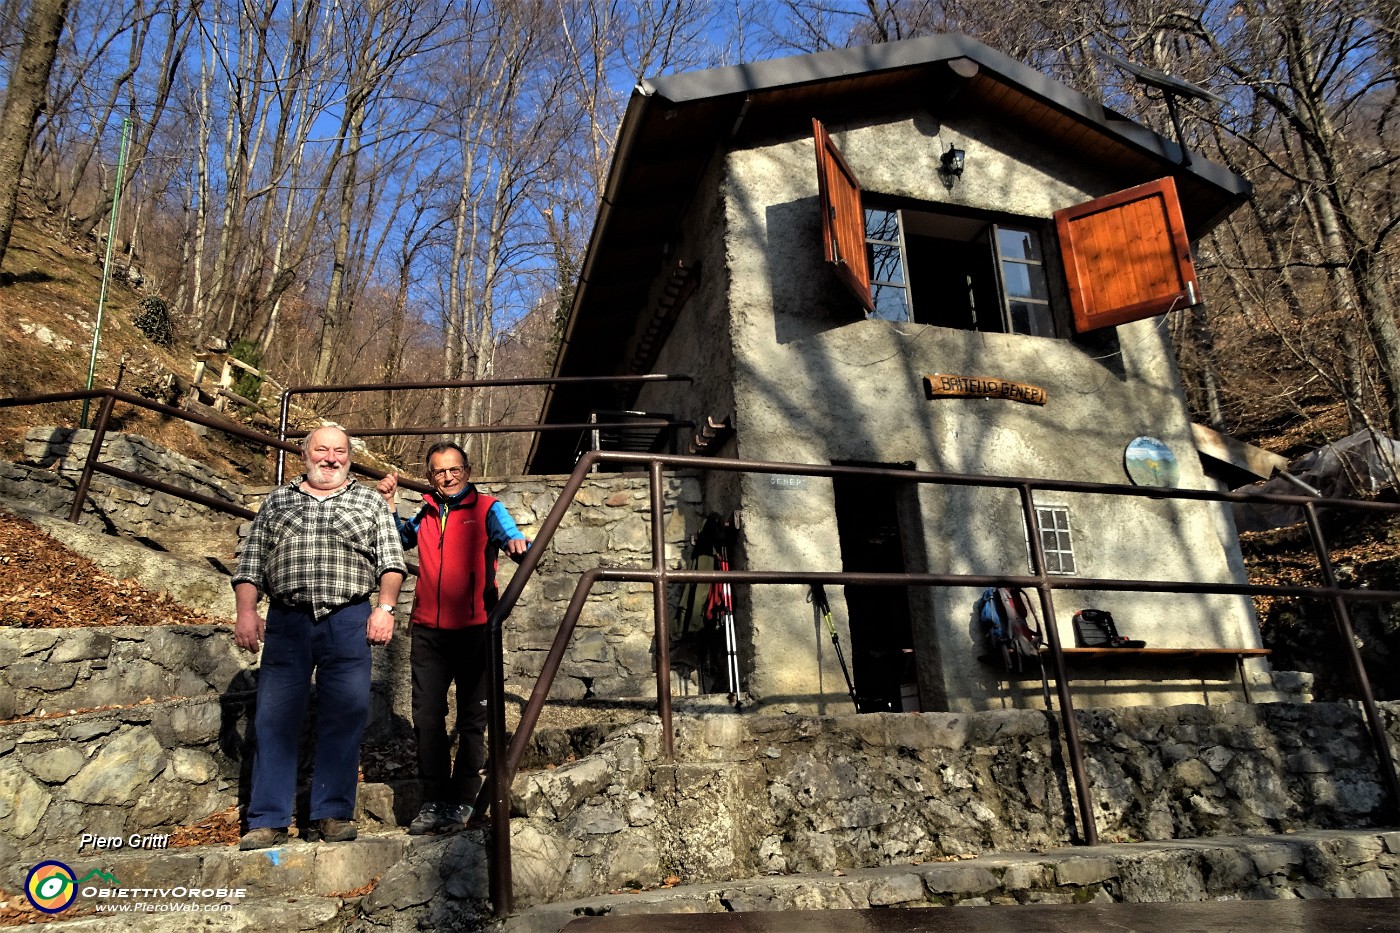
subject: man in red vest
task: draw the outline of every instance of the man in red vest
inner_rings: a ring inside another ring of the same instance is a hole
[[[426,801],[408,829],[414,835],[461,828],[469,820],[481,783],[485,757],[484,734],[487,721],[489,647],[487,617],[497,600],[496,571],[498,550],[518,560],[530,546],[501,502],[479,492],[470,482],[471,472],[465,452],[456,444],[445,442],[432,445],[427,456],[428,479],[434,491],[410,521],[395,516],[404,548],[418,547],[419,571],[411,618],[412,711],[419,773]],[[460,747],[453,763],[446,723],[448,688],[456,681],[456,723]],[[398,476],[390,474],[375,487],[393,510]]]

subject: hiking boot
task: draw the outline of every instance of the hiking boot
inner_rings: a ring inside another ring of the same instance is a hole
[[[439,827],[446,812],[450,809],[448,804],[434,801],[424,803],[418,814],[409,825],[408,830],[409,835],[421,835],[435,832]]]
[[[288,834],[286,828],[261,827],[252,829],[241,837],[239,844],[239,849],[245,851],[263,849],[287,843]]]
[[[464,829],[471,817],[474,809],[471,805],[461,804],[449,807],[443,813],[439,829],[446,832],[458,832]]]
[[[341,842],[357,839],[357,826],[353,821],[333,818],[323,818],[313,822],[308,835],[308,841]]]

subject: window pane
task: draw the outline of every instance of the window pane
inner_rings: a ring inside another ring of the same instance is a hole
[[[897,212],[874,209],[865,210],[866,218],[866,238],[872,240],[897,241],[899,232]]]
[[[1053,319],[1047,305],[1021,301],[1013,301],[1010,305],[1010,312],[1012,323],[1012,332],[1037,336],[1054,337]]]
[[[876,309],[870,313],[869,318],[904,322],[910,319],[908,310],[906,290],[902,287],[887,285],[872,284],[872,295]]]
[[[872,282],[884,282],[902,284],[904,280],[903,269],[899,247],[895,245],[868,243],[868,252],[870,273]]]
[[[1007,293],[1010,298],[1031,298],[1043,301],[1048,299],[1048,289],[1042,267],[1014,262],[1003,262],[1002,267]]]
[[[1041,249],[1038,235],[1031,231],[1001,227],[997,229],[998,250],[1002,257],[1036,261],[1042,261]]]

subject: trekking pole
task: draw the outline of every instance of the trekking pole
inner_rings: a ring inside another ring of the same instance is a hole
[[[1031,599],[1021,590],[1020,596],[1026,607],[1026,618],[1034,620],[1035,624],[1034,628],[1036,652],[1035,656],[1040,670],[1044,701],[1048,711],[1054,711],[1043,654],[1039,650],[1039,644],[1043,640],[1042,627],[1039,616]]]
[[[742,706],[740,690],[737,643],[737,636],[733,608],[733,599],[730,584],[726,581],[721,584],[721,605],[726,645],[728,678],[730,687],[730,699],[738,709]],[[729,568],[727,546],[721,545],[718,549],[718,558],[721,571],[727,572]]]
[[[857,712],[860,712],[860,703],[838,636],[828,601],[822,583],[812,583],[810,589],[808,600],[824,619],[851,698]]]

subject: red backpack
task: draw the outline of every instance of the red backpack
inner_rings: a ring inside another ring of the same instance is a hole
[[[1043,636],[1036,608],[1023,589],[995,586],[984,591],[978,603],[978,611],[992,653],[1002,657],[1008,670],[1022,671],[1028,661],[1040,664],[1040,648],[1043,643]]]

